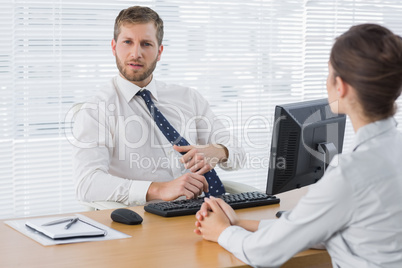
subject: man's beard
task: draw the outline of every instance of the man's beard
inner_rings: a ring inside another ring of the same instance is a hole
[[[116,55],[116,64],[121,75],[127,80],[131,82],[140,82],[145,80],[150,76],[151,76],[156,67],[156,66],[158,59],[156,58],[154,62],[152,62],[150,66],[147,69],[145,65],[144,66],[145,70],[144,70],[140,72],[135,72],[135,70],[130,70],[128,66],[122,63],[118,57]]]

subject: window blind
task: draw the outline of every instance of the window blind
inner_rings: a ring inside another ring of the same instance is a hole
[[[45,0],[39,1],[1,0],[0,5],[0,87],[1,91],[0,168],[0,218],[20,217],[78,211],[83,209],[75,199],[72,171],[71,146],[68,141],[71,129],[68,118],[68,112],[74,103],[83,102],[96,93],[101,86],[117,73],[110,45],[113,34],[114,20],[120,10],[134,4],[149,6],[159,13],[165,23],[164,51],[155,73],[157,80],[193,87],[204,95],[216,114],[220,116],[230,129],[240,140],[247,153],[247,161],[244,169],[234,172],[217,171],[222,179],[243,182],[265,191],[274,107],[279,104],[326,97],[326,81],[329,52],[335,38],[354,24],[369,22],[381,24],[402,35],[402,3],[396,1],[320,1],[298,0],[273,1],[263,0],[235,1],[201,0],[197,1],[177,0],[112,1],[98,0]],[[345,138],[344,151],[350,150],[353,132],[349,123]],[[402,123],[402,114],[398,111],[397,120]]]

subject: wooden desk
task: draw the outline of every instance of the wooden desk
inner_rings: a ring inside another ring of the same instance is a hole
[[[112,210],[85,212],[81,213],[105,225],[132,236],[125,239],[52,246],[45,247],[1,222],[0,227],[0,267],[82,267],[139,267],[143,268],[160,267],[212,268],[217,267],[250,267],[239,260],[216,243],[206,241],[193,233],[195,219],[194,216],[186,216],[170,218],[165,218],[145,212],[142,207],[133,207],[132,209],[141,215],[144,220],[141,225],[129,226],[113,222],[110,217]],[[276,205],[238,210],[239,217],[253,219],[274,218],[277,210],[290,210],[305,192],[304,189],[278,195],[281,199],[280,205]],[[282,267],[331,267],[329,256],[325,250],[308,250],[297,254]]]

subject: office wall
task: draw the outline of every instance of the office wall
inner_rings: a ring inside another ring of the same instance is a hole
[[[265,190],[274,105],[326,97],[325,82],[329,52],[334,38],[355,24],[368,22],[381,23],[402,36],[402,3],[398,1],[320,1],[298,0],[274,1],[261,0],[239,1],[198,1],[178,0],[110,1],[98,0],[53,1],[47,0],[37,1],[1,0],[0,5],[0,108],[0,218],[18,217],[76,211],[83,208],[75,201],[72,173],[71,146],[67,139],[71,134],[71,124],[66,118],[72,105],[85,100],[96,93],[102,85],[117,73],[115,62],[110,49],[114,19],[120,10],[132,4],[146,5],[156,10],[165,22],[164,53],[155,73],[157,79],[192,87],[199,91],[207,98],[216,114],[222,116],[233,134],[239,138],[247,152],[247,161],[243,170],[236,172],[218,171],[221,178],[244,182]],[[350,148],[352,132],[349,123],[346,136],[345,151]],[[402,116],[400,111],[396,117],[402,123]]]

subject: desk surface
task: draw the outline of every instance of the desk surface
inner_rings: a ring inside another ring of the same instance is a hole
[[[81,213],[107,226],[132,236],[133,237],[124,239],[52,246],[45,247],[1,222],[0,227],[0,267],[120,267],[197,267],[201,268],[208,267],[249,267],[239,260],[216,243],[206,241],[193,233],[195,219],[194,216],[187,216],[168,218],[157,216],[144,211],[142,206],[131,208],[144,218],[142,225],[129,226],[114,222],[109,218],[112,210],[94,211]],[[288,210],[294,207],[301,196],[305,193],[305,188],[278,195],[281,199],[281,203],[276,205],[236,210],[240,218],[259,219],[275,218],[275,213],[279,210]],[[331,267],[329,256],[325,250],[308,250],[297,254],[282,267]]]

